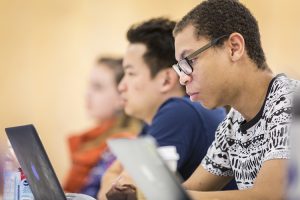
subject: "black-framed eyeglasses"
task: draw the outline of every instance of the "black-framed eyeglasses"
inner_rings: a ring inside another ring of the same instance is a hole
[[[182,59],[172,66],[174,70],[175,70],[178,75],[181,75],[182,73],[182,72],[187,75],[189,75],[193,72],[193,68],[191,64],[191,60],[196,56],[213,46],[217,44],[221,39],[228,36],[229,35],[224,35],[219,37],[215,39],[214,39],[209,43],[200,48],[191,54]]]

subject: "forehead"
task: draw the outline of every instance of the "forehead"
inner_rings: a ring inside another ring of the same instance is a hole
[[[130,67],[134,67],[142,65],[145,65],[144,59],[143,57],[147,49],[146,45],[145,45],[141,43],[136,43],[132,44],[129,44],[125,52],[123,60],[123,67],[125,68]]]
[[[92,67],[91,72],[93,74],[109,73],[113,74],[112,73],[112,69],[110,69],[110,67],[106,65],[101,63],[102,64],[97,64]]]
[[[109,80],[109,79],[113,80],[114,76],[114,75],[113,71],[109,68],[109,66],[102,64],[100,64],[95,66],[91,69],[90,74],[90,79],[92,79],[94,81],[102,81]]]
[[[189,25],[186,27],[175,36],[175,52],[176,60],[179,60],[198,49],[200,46],[201,48],[201,44],[204,44],[206,40],[202,37],[198,39],[195,34],[195,29],[193,25]]]

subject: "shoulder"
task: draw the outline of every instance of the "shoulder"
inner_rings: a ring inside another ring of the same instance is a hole
[[[168,130],[168,131],[172,130],[177,131],[175,130],[189,129],[193,130],[198,127],[201,126],[203,120],[200,117],[198,113],[195,108],[196,107],[191,106],[191,104],[183,98],[170,98],[161,106],[156,114],[153,119],[152,124],[148,125],[150,130],[156,129],[160,131],[164,130],[164,131]]]
[[[291,79],[285,76],[281,75],[281,76],[276,77],[273,82],[266,100],[265,108],[264,109],[264,113],[269,122],[274,116],[280,116],[286,114],[290,115],[292,111],[293,102],[295,93],[300,84],[299,85],[299,81]]]
[[[273,80],[272,86],[270,90],[270,93],[279,92],[284,92],[281,90],[285,89],[289,91],[293,91],[300,86],[299,84],[300,84],[299,80],[292,79],[283,74],[278,74]]]
[[[162,105],[158,111],[156,116],[165,115],[171,115],[178,114],[175,116],[182,118],[187,116],[194,117],[200,114],[198,112],[197,109],[198,109],[202,106],[201,105],[197,103],[193,103],[189,100],[185,98],[170,98]]]
[[[186,116],[194,117],[199,120],[204,120],[202,119],[208,116],[210,117],[208,118],[214,120],[214,117],[217,116],[219,120],[219,118],[224,119],[226,113],[224,108],[218,108],[211,110],[209,110],[205,108],[198,102],[193,102],[187,97],[184,97],[180,98],[171,98],[162,105],[157,114],[164,113],[172,114],[177,113],[181,113],[183,117],[188,117]]]
[[[184,97],[173,97],[169,99],[161,106],[161,110],[172,108],[187,109],[195,109],[195,107],[194,103],[189,100],[188,98]]]
[[[279,103],[284,101],[284,99],[288,99],[290,104],[290,102],[291,102],[295,93],[295,92],[299,86],[300,85],[298,80],[294,80],[289,78],[284,75],[279,75],[273,79],[271,85],[267,99],[267,101],[272,102],[270,103],[275,103],[275,105],[278,105]]]

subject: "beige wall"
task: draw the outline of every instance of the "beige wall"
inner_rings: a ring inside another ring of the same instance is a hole
[[[62,179],[69,164],[66,143],[66,138],[68,134],[87,128],[90,123],[85,114],[83,97],[85,91],[87,74],[96,56],[103,53],[110,53],[122,54],[126,46],[125,33],[130,24],[153,17],[162,15],[177,19],[199,2],[195,0],[117,0],[104,1],[100,0],[29,0],[25,1],[7,0],[0,0],[0,116],[0,139],[4,141],[4,127],[30,123],[34,123],[38,130],[60,179]],[[264,0],[260,1],[250,0],[244,0],[245,4],[249,7],[257,18],[261,29],[263,45],[266,52],[269,65],[277,72],[284,72],[296,78],[300,78],[300,72],[297,68],[299,64],[298,58],[300,50],[300,28],[298,20],[300,16],[298,9],[300,5],[297,0]]]

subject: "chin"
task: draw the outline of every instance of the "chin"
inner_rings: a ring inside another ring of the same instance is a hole
[[[209,110],[216,108],[214,107],[203,104],[201,104],[203,107]]]
[[[211,110],[216,108],[218,107],[210,102],[207,102],[199,101],[204,108]]]
[[[126,115],[136,118],[138,118],[136,113],[135,110],[128,107],[125,107],[124,110]]]
[[[127,108],[129,107],[124,107],[124,110],[125,114],[130,115],[128,116],[132,115],[131,109]]]

